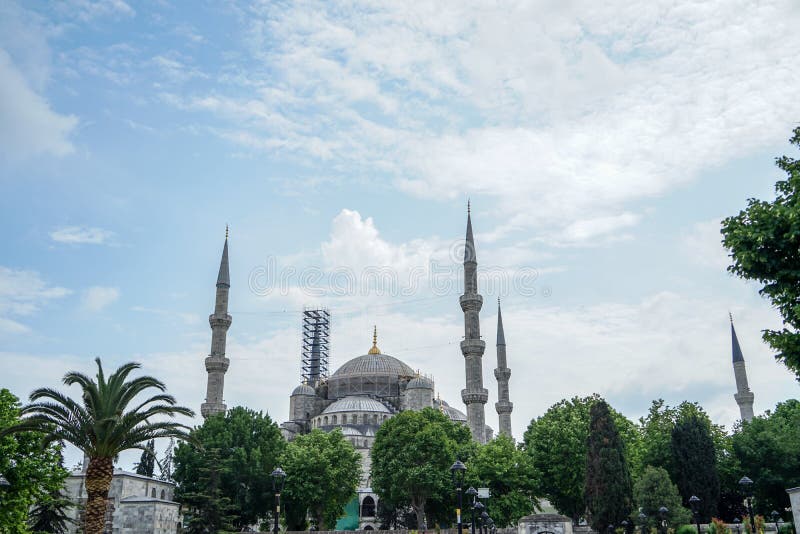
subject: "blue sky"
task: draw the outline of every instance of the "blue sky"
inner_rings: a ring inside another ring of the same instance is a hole
[[[71,0],[63,2],[3,2],[0,8],[0,223],[4,228],[0,263],[0,384],[23,398],[35,387],[55,384],[67,369],[91,370],[94,355],[113,365],[133,359],[164,380],[182,403],[198,409],[206,390],[203,359],[208,352],[215,277],[226,223],[231,225],[232,298],[226,402],[262,409],[281,422],[288,413],[288,394],[299,379],[299,314],[304,305],[327,305],[333,313],[333,368],[369,349],[372,324],[377,324],[381,349],[434,376],[442,397],[457,406],[463,380],[457,258],[464,230],[466,199],[471,198],[485,306],[481,315],[486,351],[487,420],[496,427],[494,369],[495,297],[503,298],[515,435],[560,398],[599,392],[632,419],[643,415],[652,399],[700,401],[717,422],[730,426],[737,419],[727,314],[733,311],[759,413],[798,393],[798,384],[760,341],[760,329],[779,325],[779,319],[751,285],[728,276],[718,220],[741,209],[749,197],[770,198],[779,173],[772,159],[795,151],[786,141],[800,120],[798,6],[794,1],[646,2],[399,3],[391,2],[142,2]],[[287,278],[284,287],[261,287],[258,274],[271,265]],[[386,267],[398,283],[397,292],[363,279]],[[333,288],[352,278],[346,292]]]

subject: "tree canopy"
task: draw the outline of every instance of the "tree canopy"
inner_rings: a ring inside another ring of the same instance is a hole
[[[467,467],[465,487],[489,487],[491,495],[489,512],[497,527],[504,527],[516,524],[518,519],[533,512],[535,499],[535,485],[533,464],[531,457],[518,447],[510,437],[500,435],[484,445],[478,446],[475,453],[470,457]],[[464,510],[469,509],[465,503]]]
[[[690,511],[683,507],[682,500],[677,487],[671,480],[666,470],[660,467],[646,466],[634,485],[633,492],[635,503],[647,517],[647,525],[652,528],[657,526],[659,515],[658,511],[661,506],[665,506],[669,510],[668,519],[672,525],[679,525],[688,523],[691,519]],[[631,514],[631,519],[635,522],[639,523],[638,509]]]
[[[698,414],[691,414],[679,419],[673,429],[671,442],[673,478],[681,495],[684,506],[688,506],[691,496],[696,496],[700,499],[699,506],[700,519],[705,522],[716,516],[720,490],[716,454],[709,421]]]
[[[585,497],[590,523],[596,532],[605,532],[609,525],[619,525],[630,513],[633,507],[631,479],[625,455],[625,448],[615,424],[608,404],[602,400],[598,400],[591,406],[587,449],[585,492]]]
[[[776,358],[781,361],[800,378],[800,270],[800,160],[784,156],[775,159],[777,166],[787,174],[786,179],[778,181],[775,185],[776,198],[770,202],[751,198],[747,200],[747,207],[736,215],[722,220],[723,245],[729,250],[732,264],[728,267],[728,271],[746,280],[754,280],[763,285],[760,291],[780,312],[785,326],[780,330],[764,330],[763,339],[777,352]],[[800,127],[796,127],[789,142],[800,149]]]
[[[361,456],[343,436],[339,428],[327,433],[315,428],[311,433],[297,436],[286,448],[280,459],[280,464],[287,474],[284,490],[282,494],[282,506],[286,514],[287,525],[290,530],[304,530],[304,523],[308,512],[314,520],[318,530],[331,530],[335,525],[337,518],[341,516],[346,504],[355,496],[361,474]]]
[[[404,411],[383,423],[377,433],[372,452],[372,487],[388,505],[398,508],[409,506],[416,512],[418,528],[424,528],[426,508],[429,502],[436,502],[438,511],[444,511],[446,505],[452,506],[453,488],[449,469],[459,454],[465,462],[473,445],[467,426],[454,423],[445,415],[431,408],[426,408],[421,411]],[[452,516],[452,507],[448,512]]]
[[[191,441],[181,443],[176,447],[174,455],[175,470],[172,476],[177,484],[176,498],[180,503],[189,495],[200,495],[208,493],[206,486],[214,473],[209,472],[208,454],[213,450],[218,462],[219,493],[230,500],[230,510],[226,510],[226,514],[234,517],[233,524],[237,529],[254,523],[272,511],[272,501],[263,497],[272,493],[270,475],[286,445],[278,427],[268,415],[242,407],[235,407],[222,414],[218,414],[208,417],[202,425],[192,430]]]
[[[545,414],[531,421],[524,435],[524,445],[526,452],[532,457],[538,495],[546,497],[560,512],[571,517],[576,523],[586,510],[585,491],[587,449],[591,405],[602,399],[596,394],[585,398],[575,397],[569,400],[564,399],[549,408]],[[636,456],[635,452],[638,435],[635,425],[622,415],[610,408],[610,413],[625,444],[626,453],[629,457]]]
[[[0,490],[0,530],[5,533],[12,534],[28,532],[28,513],[31,506],[46,503],[51,495],[58,495],[68,474],[61,464],[60,446],[54,444],[42,449],[41,444],[44,434],[34,432],[4,434],[3,432],[20,423],[21,408],[18,398],[6,389],[0,389],[0,474],[4,475],[11,485]]]

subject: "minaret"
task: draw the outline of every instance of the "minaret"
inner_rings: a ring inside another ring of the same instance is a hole
[[[499,418],[499,434],[512,437],[511,424],[511,413],[513,409],[513,404],[509,400],[509,379],[511,375],[511,370],[507,367],[506,350],[506,346],[500,306],[500,300],[498,297],[498,307],[497,340],[496,344],[497,350],[497,367],[494,371],[498,384],[498,401],[495,405]]]
[[[218,413],[226,413],[226,406],[223,401],[224,376],[229,366],[229,359],[225,356],[227,331],[231,325],[232,319],[228,312],[228,304],[230,284],[230,279],[228,255],[228,229],[226,225],[226,235],[216,286],[216,299],[214,313],[209,316],[209,322],[212,332],[211,352],[205,360],[205,366],[208,374],[206,402],[201,405],[201,414],[205,418]]]
[[[754,395],[749,389],[744,358],[739,344],[733,323],[732,316],[730,315],[732,343],[732,360],[736,384],[737,388],[737,392],[734,397],[739,407],[741,420],[748,422],[752,420],[754,416],[753,407]]]
[[[475,247],[471,222],[470,206],[468,201],[468,213],[464,259],[464,293],[459,300],[464,315],[465,329],[464,339],[461,343],[461,350],[465,359],[466,381],[466,388],[461,391],[462,399],[466,406],[467,412],[467,421],[471,431],[473,439],[480,443],[485,443],[485,405],[488,399],[488,391],[483,387],[482,364],[482,357],[485,350],[485,342],[480,337],[479,313],[483,302],[482,296],[477,292],[477,264]]]

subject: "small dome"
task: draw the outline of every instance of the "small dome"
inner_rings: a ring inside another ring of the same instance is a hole
[[[378,401],[368,397],[346,397],[336,401],[327,407],[322,413],[327,414],[346,412],[363,412],[392,413],[385,405]]]
[[[428,379],[424,377],[417,377],[408,382],[406,389],[433,389],[433,383]]]
[[[416,374],[413,369],[403,362],[387,354],[366,354],[350,360],[337,369],[328,381],[353,376],[362,376],[385,375],[396,377],[401,376],[413,376]]]
[[[292,396],[299,395],[314,396],[315,392],[314,388],[306,384],[300,384],[292,391]]]
[[[451,421],[458,422],[467,422],[467,418],[464,413],[454,408],[449,406],[445,406],[444,409],[446,414],[450,419]]]

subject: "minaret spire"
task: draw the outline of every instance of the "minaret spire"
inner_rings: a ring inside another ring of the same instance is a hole
[[[230,276],[228,254],[228,240],[229,230],[226,224],[226,235],[216,285],[216,296],[214,313],[209,316],[209,322],[212,332],[211,352],[205,360],[205,366],[208,374],[206,402],[201,405],[201,414],[205,418],[218,413],[225,413],[226,409],[223,396],[224,384],[224,376],[229,366],[229,359],[225,356],[227,331],[231,325],[232,319],[228,312],[228,304],[230,284]]]
[[[733,323],[732,314],[729,314],[731,325],[732,353],[732,361],[737,389],[737,392],[734,397],[739,407],[741,420],[749,422],[753,419],[754,415],[753,406],[754,398],[754,394],[750,391],[747,378],[745,363]]]
[[[509,399],[509,379],[511,375],[511,371],[507,366],[506,351],[506,347],[500,303],[500,299],[498,298],[497,346],[497,367],[494,371],[498,384],[498,402],[494,404],[499,417],[499,434],[512,437],[511,424],[511,413],[513,409],[513,404]]]
[[[482,357],[485,350],[485,342],[480,337],[479,313],[482,307],[483,300],[481,295],[477,293],[477,263],[471,219],[471,209],[468,201],[468,212],[464,259],[464,293],[459,300],[464,315],[465,327],[465,334],[464,339],[461,343],[461,350],[465,359],[466,381],[466,388],[462,390],[462,399],[467,409],[467,421],[474,439],[480,443],[486,442],[485,423],[485,405],[488,399],[488,391],[483,387],[482,364]]]

